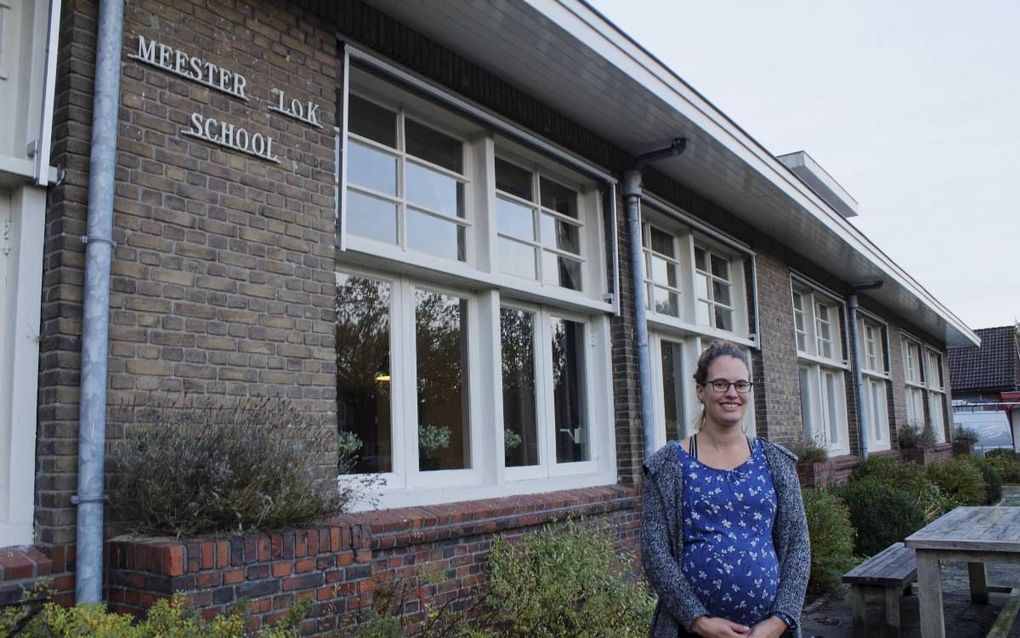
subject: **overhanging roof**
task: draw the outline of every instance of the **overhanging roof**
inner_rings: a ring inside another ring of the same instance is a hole
[[[688,139],[684,155],[655,164],[656,169],[722,206],[744,222],[775,239],[849,283],[883,279],[883,288],[860,293],[902,315],[951,346],[979,345],[978,337],[955,315],[733,121],[590,6],[577,0],[467,0],[422,3],[403,0],[372,0],[372,6],[515,85],[633,155],[662,147],[679,135]]]

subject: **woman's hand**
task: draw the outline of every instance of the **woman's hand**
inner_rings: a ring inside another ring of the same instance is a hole
[[[747,638],[780,638],[788,627],[784,621],[775,616],[772,616],[752,626]]]
[[[696,619],[692,625],[692,629],[696,634],[705,638],[725,638],[748,637],[752,628],[718,617],[701,616]]]

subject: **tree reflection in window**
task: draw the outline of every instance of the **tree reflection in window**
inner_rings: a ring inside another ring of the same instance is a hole
[[[421,470],[460,469],[470,467],[467,367],[467,303],[464,299],[418,288],[415,292],[416,305],[415,318],[417,369],[417,406],[419,434],[419,466]],[[444,427],[448,432],[448,439],[442,436]]]
[[[527,466],[539,464],[536,415],[534,335],[535,314],[523,310],[503,307],[500,314],[502,373],[503,419],[504,430],[509,433],[504,445],[505,462],[507,467]]]
[[[552,320],[552,353],[557,462],[564,463],[588,460],[588,436],[585,409],[586,404],[584,372],[584,324],[557,318]]]
[[[357,457],[351,471],[358,473],[392,472],[390,336],[390,309],[391,287],[389,283],[368,278],[338,273],[336,292],[336,329],[338,420],[339,431],[356,435],[362,444],[355,453]]]

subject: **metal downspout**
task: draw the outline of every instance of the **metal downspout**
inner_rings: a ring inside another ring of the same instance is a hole
[[[859,305],[857,292],[864,290],[876,290],[884,285],[884,280],[874,280],[851,285],[852,292],[848,297],[848,302],[851,342],[853,346],[851,350],[851,357],[860,426],[860,443],[862,459],[867,459],[868,455],[867,442],[867,429],[868,417],[866,413],[863,392],[863,379],[860,353],[861,349],[858,339],[857,328],[857,318]]]
[[[857,332],[857,318],[858,300],[857,293],[853,292],[848,296],[849,320],[849,327],[852,345],[851,354],[853,366],[854,383],[860,426],[860,446],[862,459],[867,459],[868,454],[867,445],[867,428],[868,422],[863,394],[863,379],[861,367],[859,336]]]
[[[78,460],[78,493],[74,500],[78,507],[76,546],[76,602],[96,602],[102,600],[105,417],[111,259],[113,248],[113,211],[123,19],[124,0],[101,0],[99,10],[88,200],[87,235],[82,238],[86,245],[84,307],[81,368]]]
[[[682,154],[686,144],[686,138],[675,138],[671,146],[639,156],[630,170],[625,171],[622,183],[622,194],[625,200],[633,285],[635,330],[634,337],[638,360],[640,408],[642,426],[644,459],[650,458],[655,451],[654,423],[652,409],[650,359],[648,344],[643,256],[641,233],[640,202],[642,195],[641,169],[646,163]]]

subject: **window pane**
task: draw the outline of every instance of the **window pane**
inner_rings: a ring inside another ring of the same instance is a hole
[[[552,319],[552,335],[553,384],[557,463],[584,461],[589,459],[588,431],[585,412],[587,400],[584,376],[585,365],[584,342],[584,324],[562,319]]]
[[[419,289],[416,293],[416,333],[419,466],[421,470],[460,469],[470,467],[470,453],[467,391],[467,316],[466,301],[456,297]]]
[[[464,228],[453,222],[447,221],[441,218],[409,208],[407,212],[406,224],[407,228],[407,248],[452,260],[464,260]]]
[[[541,205],[546,208],[576,219],[578,217],[577,208],[577,192],[550,180],[544,177],[540,177],[541,199]]]
[[[679,317],[678,298],[677,294],[665,289],[657,287],[653,287],[654,301],[654,306],[655,312]]]
[[[678,440],[684,435],[684,429],[681,424],[685,411],[684,407],[682,381],[683,377],[682,354],[681,344],[665,340],[661,340],[661,355],[664,409],[665,432],[667,441]]]
[[[409,202],[434,211],[446,213],[451,216],[464,217],[464,205],[463,184],[457,180],[433,170],[420,166],[413,162],[407,162],[405,182],[406,188],[406,196]]]
[[[498,158],[495,161],[496,189],[512,194],[533,202],[532,189],[532,176],[531,172]]]
[[[695,288],[696,296],[703,299],[708,299],[709,278],[707,275],[695,274]]]
[[[695,263],[696,269],[704,271],[708,271],[707,264],[707,260],[705,251],[699,247],[695,247]]]
[[[653,227],[650,229],[651,241],[651,247],[654,251],[672,258],[675,258],[674,244],[672,236]]]
[[[811,378],[810,369],[803,367],[799,367],[798,371],[802,421],[805,435],[810,439],[814,439],[816,435],[816,425],[812,416],[812,403]]]
[[[498,251],[498,262],[501,272],[531,279],[537,279],[535,256],[536,248],[507,238],[499,237],[497,241]]]
[[[580,254],[579,239],[579,227],[560,221],[548,214],[541,214],[541,242],[548,247],[553,247],[576,254]]]
[[[392,148],[396,148],[396,113],[376,105],[355,95],[351,94],[348,101],[348,131],[388,146]]]
[[[390,202],[349,190],[346,197],[347,211],[347,231],[353,234],[384,242],[393,244],[397,243],[397,206]]]
[[[397,191],[396,167],[398,162],[395,157],[353,141],[348,146],[347,179],[349,184],[358,186],[395,196]]]
[[[730,289],[730,285],[713,279],[712,285],[713,295],[713,300],[724,305],[731,306]]]
[[[654,282],[672,287],[677,287],[676,269],[675,264],[653,254],[648,255],[650,277]]]
[[[729,262],[723,258],[714,254],[711,255],[712,273],[716,276],[728,280],[730,279],[729,272]]]
[[[534,218],[534,209],[498,197],[497,202],[497,229],[499,233],[530,241],[535,241]]]
[[[715,327],[722,330],[732,331],[733,329],[732,311],[716,306],[714,309]]]
[[[827,371],[824,375],[826,390],[826,396],[829,430],[829,442],[835,442],[840,441],[839,423],[840,419],[838,418],[839,408],[839,404],[837,398],[836,375]]]
[[[351,471],[357,473],[392,472],[390,333],[390,283],[339,273],[337,277],[336,298],[336,328],[338,427],[355,460]]]
[[[543,283],[573,290],[582,290],[582,285],[580,263],[572,259],[543,250],[542,256],[543,262]]]
[[[703,301],[698,301],[695,306],[696,312],[696,323],[703,325],[711,325],[711,304]]]
[[[408,118],[405,122],[405,149],[408,154],[422,159],[455,172],[462,173],[463,167],[463,146],[461,141],[433,129]]]
[[[500,319],[502,362],[502,383],[505,465],[511,467],[535,465],[539,464],[536,410],[534,344],[534,314],[521,310],[501,307]]]

